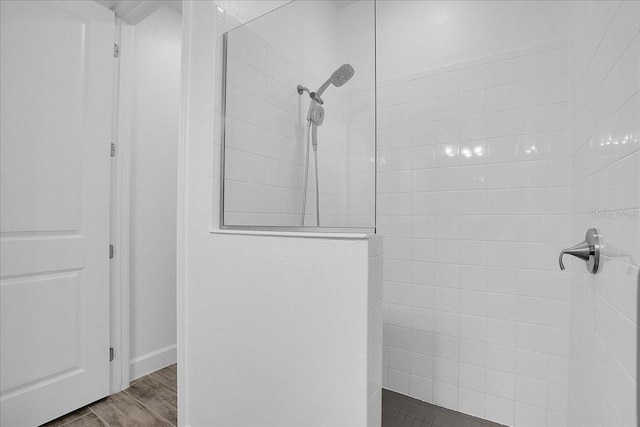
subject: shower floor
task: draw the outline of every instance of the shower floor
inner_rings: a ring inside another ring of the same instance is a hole
[[[437,406],[397,393],[387,390],[383,390],[382,401],[382,427],[497,427],[502,425],[493,422]]]
[[[128,426],[175,426],[177,422],[177,390],[176,365],[174,364],[132,382],[129,388],[50,422],[42,427],[95,427]],[[489,421],[464,414],[414,399],[410,397],[383,389],[382,402],[382,427],[497,427],[501,425]]]

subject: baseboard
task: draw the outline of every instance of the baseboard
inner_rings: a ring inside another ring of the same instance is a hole
[[[131,360],[130,363],[130,378],[132,381],[145,375],[177,362],[177,345],[171,345],[143,355]]]

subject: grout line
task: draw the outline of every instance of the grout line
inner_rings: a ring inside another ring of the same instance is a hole
[[[125,390],[121,391],[126,394],[140,404],[146,409],[156,416],[161,420],[166,422],[170,425],[176,427],[175,424],[172,423],[149,407],[141,401],[131,394],[129,393]]]
[[[88,410],[89,408],[90,413],[92,413],[101,421],[108,427],[110,427],[110,424],[108,423],[94,411],[92,409],[90,406],[87,406]]]
[[[627,107],[628,104],[633,101],[634,97],[640,93],[640,89],[631,95],[611,116],[606,118],[606,120],[598,125],[591,134],[587,137],[575,148],[569,158],[575,158],[574,154],[584,147],[584,145],[596,135],[600,131],[607,127],[612,125],[611,121],[616,119],[621,110]],[[573,126],[570,126],[570,130],[572,130]],[[583,114],[583,111],[579,113]],[[582,127],[581,125],[577,127]]]
[[[85,415],[89,415],[89,413],[85,413],[85,414],[79,416],[75,418],[70,420],[67,422],[59,426],[59,427],[63,427],[66,426],[72,422],[77,420],[81,418],[87,416]],[[92,412],[88,406],[86,406],[89,411]]]
[[[173,384],[171,384],[163,378],[155,373],[158,371],[154,371],[147,375],[147,376],[152,378],[164,385],[168,388],[176,392],[177,394],[177,384],[176,382],[176,387],[175,390]]]

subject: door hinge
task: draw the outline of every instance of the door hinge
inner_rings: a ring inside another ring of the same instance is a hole
[[[114,360],[115,356],[115,352],[113,347],[110,347],[109,352],[109,360],[110,362]]]
[[[119,56],[119,45],[115,44],[114,45],[114,49],[113,56],[116,58],[120,57]]]
[[[114,247],[113,245],[109,245],[109,259],[112,259],[114,256],[114,251],[115,253]]]
[[[116,147],[115,143],[111,143],[110,153],[111,157],[115,157],[116,155]]]

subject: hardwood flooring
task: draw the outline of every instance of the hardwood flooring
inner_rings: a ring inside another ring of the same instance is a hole
[[[42,427],[156,427],[169,427],[177,425],[177,368],[175,364],[133,381],[128,389],[100,400],[78,410],[47,423]]]
[[[43,427],[167,427],[177,426],[177,366],[174,364],[132,382],[129,388],[121,392],[96,402],[44,425]],[[383,390],[382,415],[382,427],[498,427],[498,424],[430,404],[387,390]]]

